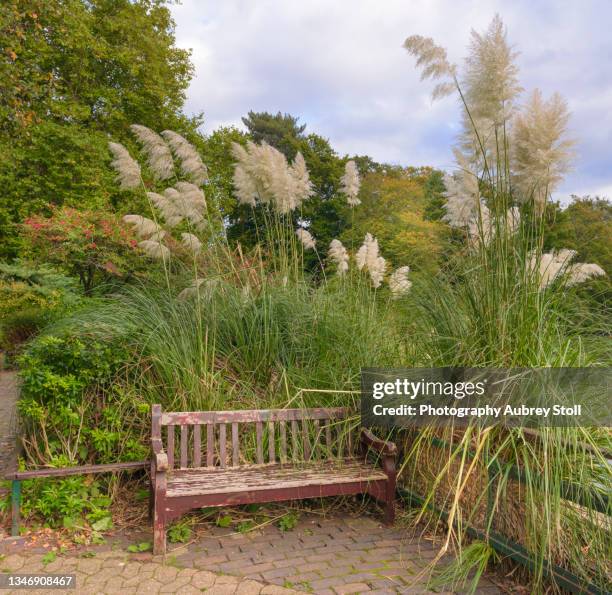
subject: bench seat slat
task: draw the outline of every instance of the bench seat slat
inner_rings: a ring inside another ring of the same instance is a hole
[[[167,497],[177,497],[265,490],[277,488],[297,488],[314,485],[330,485],[344,483],[386,481],[387,477],[383,471],[359,460],[348,460],[340,462],[319,462],[296,467],[285,467],[277,464],[213,470],[197,469],[177,470],[168,476]]]

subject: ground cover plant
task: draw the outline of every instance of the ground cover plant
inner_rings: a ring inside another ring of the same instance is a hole
[[[588,199],[574,201],[571,217],[551,203],[550,195],[571,163],[571,145],[566,138],[567,110],[560,96],[546,100],[536,91],[521,105],[518,73],[502,22],[496,18],[487,32],[473,35],[466,66],[460,70],[432,40],[414,35],[405,44],[425,76],[437,79],[434,95],[456,93],[462,107],[463,121],[454,174],[377,164],[365,156],[339,157],[324,138],[307,133],[293,116],[250,112],[245,121],[249,133],[224,128],[203,139],[180,113],[166,113],[167,100],[128,106],[108,116],[94,114],[111,141],[96,130],[94,149],[103,156],[79,165],[91,167],[104,192],[98,195],[88,184],[69,187],[57,203],[29,213],[2,251],[12,255],[20,246],[34,262],[0,265],[0,290],[7,298],[0,322],[8,345],[40,333],[17,359],[23,383],[19,408],[23,426],[24,464],[30,467],[140,460],[148,457],[151,403],[160,403],[165,410],[190,410],[357,405],[361,367],[460,366],[609,366],[609,244],[601,238],[609,208]],[[441,575],[444,582],[463,583],[474,568],[479,574],[496,559],[486,538],[493,530],[519,542],[536,555],[531,581],[535,591],[546,589],[545,560],[553,561],[605,590],[610,588],[610,531],[606,519],[563,498],[562,481],[570,482],[588,502],[610,484],[610,433],[605,429],[551,429],[541,433],[473,426],[463,430],[431,428],[398,437],[403,445],[401,483],[426,498],[420,516],[446,531],[442,553],[453,549],[459,560]],[[117,482],[70,480],[32,482],[25,487],[25,514],[66,528],[86,526],[94,536],[110,526],[109,497],[119,493]],[[178,106],[189,67],[180,51],[172,61],[175,77],[165,93]],[[19,136],[20,150],[37,154],[44,129],[30,138]],[[188,522],[171,528],[171,542],[190,539]],[[485,534],[484,542],[470,543],[464,528],[474,524]],[[36,307],[36,320],[9,324],[16,311],[23,316]],[[600,229],[589,246],[579,243],[585,229]],[[61,94],[49,96],[53,109],[39,106],[43,114],[54,114]],[[158,5],[149,17],[171,29]],[[487,471],[494,461],[504,472],[492,480]],[[73,194],[80,188],[88,197],[77,209]],[[289,515],[278,522],[288,530],[296,519]],[[65,131],[72,143],[78,132],[72,124]],[[427,504],[433,504],[445,514],[431,516]],[[53,169],[49,186],[55,189],[59,173]],[[508,473],[513,466],[521,471],[520,481]],[[492,501],[484,496],[495,481]]]

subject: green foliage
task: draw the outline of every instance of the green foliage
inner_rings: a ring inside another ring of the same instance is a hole
[[[232,143],[246,144],[248,137],[245,133],[233,127],[220,127],[200,142],[203,161],[207,164],[210,180],[210,184],[207,190],[207,201],[212,194],[224,216],[230,218],[230,224],[239,216],[240,211],[234,196],[233,178],[234,172],[234,160],[231,154]]]
[[[428,586],[434,589],[465,589],[465,593],[474,594],[483,574],[490,563],[499,561],[499,557],[495,550],[486,542],[476,541],[459,551],[456,559],[432,577]],[[469,586],[465,587],[469,580]]]
[[[284,532],[293,530],[296,527],[299,520],[299,513],[295,511],[289,511],[278,520],[278,526],[280,530]]]
[[[53,551],[48,552],[42,556],[41,561],[45,567],[46,566],[55,561],[57,557],[57,553]]]
[[[306,127],[306,124],[298,125],[299,118],[279,112],[275,115],[265,112],[257,112],[249,111],[247,116],[242,118],[242,122],[246,126],[253,141],[257,143],[266,142],[288,156],[295,152],[295,141],[303,138],[303,134]]]
[[[134,417],[145,419],[149,407],[137,396],[125,390],[116,380],[129,356],[121,345],[66,336],[62,337],[46,335],[36,339],[18,360],[22,382],[22,395],[18,406],[23,421],[24,446],[31,463],[47,463],[61,456],[71,463],[87,463],[92,459],[97,462],[115,462],[119,460],[138,460],[146,457],[147,450],[143,437],[135,431],[122,431]]]
[[[25,239],[30,256],[39,261],[45,261],[63,269],[78,278],[86,295],[90,295],[97,286],[115,279],[125,280],[136,274],[146,270],[146,263],[137,247],[137,241],[129,228],[121,224],[117,217],[97,211],[79,211],[65,207],[51,212],[51,217],[46,218],[37,216],[26,219],[24,226]]]
[[[195,130],[200,119],[190,120],[180,113],[193,71],[188,52],[174,46],[174,24],[164,0],[67,0],[9,0],[0,6],[0,45],[4,50],[0,59],[0,76],[5,83],[0,105],[0,149],[4,157],[0,166],[0,184],[3,189],[3,201],[0,207],[0,234],[8,239],[0,245],[0,256],[14,256],[19,248],[16,224],[32,214],[45,213],[47,204],[100,208],[116,204],[119,198],[108,163],[107,134],[119,139],[125,138],[128,125],[135,122],[158,128],[172,128],[182,131]]]
[[[240,533],[247,533],[255,528],[255,524],[253,520],[250,519],[240,522],[237,527],[237,531]]]
[[[225,528],[229,527],[232,523],[232,519],[233,520],[231,516],[226,514],[227,515],[221,515],[217,517],[216,521],[216,525],[219,527]]]
[[[152,542],[141,542],[137,544],[132,544],[127,547],[127,551],[130,553],[140,553],[150,551],[152,548]]]
[[[425,189],[431,178],[431,172],[428,168],[418,169],[409,168],[381,173],[370,173],[364,177],[360,194],[362,203],[351,215],[353,223],[350,231],[345,232],[343,239],[346,247],[354,251],[362,244],[365,234],[369,232],[378,239],[383,256],[395,267],[407,265],[416,271],[422,271],[431,274],[437,270],[442,262],[442,258],[449,247],[449,228],[439,221],[427,220],[426,211],[431,202],[426,196]]]
[[[186,518],[181,519],[181,520],[174,522],[168,530],[168,538],[171,543],[185,543],[191,539],[193,532],[190,520]]]
[[[444,183],[443,172],[439,170],[432,170],[426,180],[424,186],[424,197],[426,201],[426,205],[424,209],[424,219],[431,221],[440,221],[446,212],[443,207],[445,203],[444,193],[446,189]]]
[[[31,308],[17,311],[4,318],[1,323],[0,330],[0,348],[11,356],[18,352],[21,347],[41,330],[47,322],[47,313],[43,310]]]
[[[78,304],[80,300],[75,282],[46,265],[34,266],[20,261],[10,264],[0,262],[0,348],[12,354],[44,326]]]
[[[41,517],[51,526],[72,529],[79,529],[89,525],[93,531],[105,531],[112,528],[112,520],[109,509],[110,505],[110,498],[103,494],[99,483],[82,476],[74,476],[61,479],[54,478],[29,480],[23,482],[23,497],[22,510],[25,515],[37,515]],[[60,457],[51,461],[52,465],[63,466],[68,462]]]
[[[572,202],[565,209],[561,209],[558,204],[550,206],[553,213],[548,222],[545,238],[545,249],[553,249],[568,248],[578,251],[576,261],[600,264],[608,276],[612,276],[612,235],[610,231],[612,224],[612,204],[608,199],[598,197],[592,198],[588,196],[584,197],[572,196]]]

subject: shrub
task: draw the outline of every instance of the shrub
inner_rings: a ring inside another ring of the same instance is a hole
[[[46,464],[62,456],[72,464],[92,462],[114,462],[120,460],[137,460],[146,457],[145,439],[135,432],[142,424],[131,426],[134,415],[140,420],[148,419],[149,408],[139,397],[125,390],[119,382],[124,364],[128,359],[128,352],[119,345],[67,336],[45,336],[36,339],[18,360],[22,382],[22,394],[19,405],[23,426],[23,443],[29,463]]]
[[[126,280],[137,274],[145,273],[147,265],[137,247],[137,242],[128,228],[122,225],[116,216],[98,211],[81,211],[65,207],[60,209],[53,209],[52,215],[47,218],[39,216],[27,218],[23,226],[26,243],[33,257],[38,261],[50,263],[78,278],[86,295],[90,295],[96,286],[115,280]]]
[[[77,305],[80,299],[75,281],[46,266],[36,267],[17,260],[14,264],[0,263],[0,348],[12,355],[18,350],[20,346],[33,336],[45,325],[71,308]]]

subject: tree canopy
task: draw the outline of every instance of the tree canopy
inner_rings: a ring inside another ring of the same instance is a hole
[[[3,82],[0,103],[0,149],[5,158],[0,165],[0,183],[4,191],[0,210],[0,234],[7,239],[0,248],[3,256],[14,255],[17,249],[15,224],[49,204],[94,208],[119,200],[108,164],[110,159],[106,145],[109,137],[125,139],[128,125],[136,122],[159,129],[171,128],[184,132],[195,131],[200,118],[188,119],[181,111],[193,70],[188,51],[175,47],[174,25],[165,0],[10,0],[0,6],[0,41],[4,51],[0,60],[0,78]]]
[[[448,226],[437,220],[433,221],[427,220],[425,216],[432,199],[427,193],[428,181],[437,173],[429,168],[405,168],[395,167],[367,174],[363,180],[360,196],[362,204],[355,208],[351,216],[352,226],[343,236],[346,245],[355,249],[361,244],[366,233],[370,233],[378,239],[383,256],[388,259],[393,267],[408,266],[417,271],[432,272],[438,268],[442,256],[448,248],[450,233]]]

